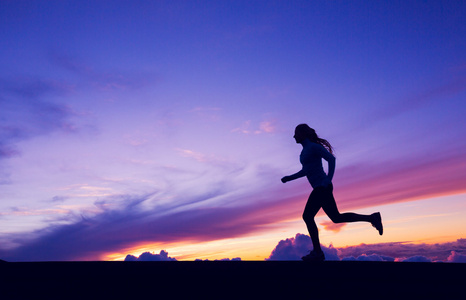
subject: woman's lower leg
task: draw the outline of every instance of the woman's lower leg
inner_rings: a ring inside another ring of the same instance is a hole
[[[350,213],[345,213],[339,214],[335,216],[331,216],[332,221],[336,223],[351,222],[356,222],[360,221],[371,222],[371,216],[369,215],[355,214],[357,213],[348,212]]]
[[[317,226],[314,220],[314,219],[310,220],[305,220],[306,225],[308,229],[313,245],[313,249],[316,251],[320,252],[322,251],[321,249],[319,235]]]

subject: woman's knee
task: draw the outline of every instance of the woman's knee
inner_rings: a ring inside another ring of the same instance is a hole
[[[338,213],[338,214],[329,215],[329,217],[333,223],[340,223],[344,222],[342,215]]]
[[[302,214],[302,218],[306,223],[309,218],[308,213],[307,215],[306,211]]]
[[[310,224],[314,223],[315,225],[314,217],[315,216],[305,211],[302,216],[302,218],[306,224]]]

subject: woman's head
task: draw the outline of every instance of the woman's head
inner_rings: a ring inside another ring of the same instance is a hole
[[[325,147],[329,152],[333,154],[333,148],[330,143],[326,140],[318,137],[315,130],[307,125],[308,124],[299,124],[295,129],[295,133],[294,137],[297,143],[302,143],[305,139],[309,139],[310,141],[321,145]]]
[[[295,128],[295,132],[294,139],[295,137],[297,143],[301,143],[304,139],[308,139],[312,142],[316,142],[318,137],[314,129],[310,128],[307,124],[300,124]]]

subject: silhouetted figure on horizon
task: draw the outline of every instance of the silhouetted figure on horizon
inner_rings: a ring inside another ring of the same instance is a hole
[[[334,223],[352,222],[363,221],[371,223],[378,231],[381,236],[383,233],[383,229],[380,212],[369,215],[364,215],[353,213],[339,213],[333,194],[333,189],[332,180],[335,169],[335,159],[332,146],[327,140],[319,138],[314,129],[310,128],[307,124],[301,124],[296,127],[294,137],[297,143],[302,145],[303,149],[300,155],[300,161],[303,167],[300,171],[292,175],[286,176],[280,180],[284,183],[306,176],[313,189],[309,197],[303,213],[303,219],[305,222],[313,244],[313,249],[308,255],[301,257],[305,261],[324,261],[325,257],[320,245],[318,229],[314,219],[321,207]],[[324,172],[322,164],[322,158],[328,162],[328,175]]]

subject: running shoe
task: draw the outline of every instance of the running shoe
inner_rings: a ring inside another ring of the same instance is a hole
[[[325,256],[323,252],[321,251],[317,251],[313,250],[307,255],[302,257],[301,259],[304,261],[313,261],[311,262],[319,261],[323,261],[325,260]]]
[[[372,219],[371,223],[373,227],[375,227],[378,231],[381,236],[383,233],[383,227],[381,217],[380,211],[376,213],[372,214]]]

